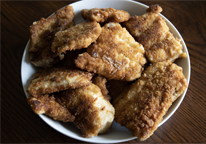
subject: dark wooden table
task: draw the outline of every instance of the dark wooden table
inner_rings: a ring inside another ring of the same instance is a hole
[[[26,44],[29,38],[29,27],[33,21],[37,20],[42,17],[46,17],[58,9],[73,2],[69,0],[70,1],[34,1],[30,2],[22,1],[2,1],[1,4],[1,142],[6,143],[80,143],[80,141],[67,137],[53,129],[41,120],[39,116],[35,115],[27,104],[26,98],[22,86],[20,72],[22,55]],[[206,1],[160,1],[156,2],[152,1],[139,1],[147,5],[159,3],[164,8],[162,14],[168,18],[180,32],[187,45],[190,54],[191,66],[191,78],[189,88],[184,100],[174,115],[155,132],[145,143],[202,143],[206,143]],[[127,143],[140,143],[137,139],[129,141]]]

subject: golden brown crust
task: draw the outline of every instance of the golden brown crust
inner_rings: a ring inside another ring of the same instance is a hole
[[[59,31],[64,30],[74,25],[73,19],[75,14],[73,10],[72,6],[66,6],[66,7],[55,12],[55,14],[51,16],[46,19],[42,18],[38,21],[34,22],[32,26],[30,26],[30,35],[31,33],[30,40],[31,38],[30,46],[30,50],[29,50],[31,62],[36,66],[39,67],[50,67],[54,64],[58,62],[59,60],[63,59],[63,55],[60,54],[62,53],[53,53],[51,50],[51,46],[55,33]]]
[[[90,72],[93,72],[106,77],[106,78],[120,80],[132,81],[141,76],[141,73],[143,69],[142,66],[146,63],[146,59],[144,57],[144,49],[141,44],[137,43],[134,39],[128,32],[125,28],[122,28],[120,24],[116,23],[108,23],[102,28],[102,32],[98,39],[97,38],[97,42],[92,45],[88,48],[86,53],[80,54],[76,60],[75,61],[76,66],[82,69],[84,69]]]
[[[144,140],[151,136],[156,129],[169,108],[176,99],[185,91],[187,87],[187,83],[185,78],[182,72],[182,68],[174,64],[169,61],[164,61],[166,62],[161,62],[155,63],[147,68],[148,69],[142,74],[141,78],[136,81],[127,92],[125,92],[121,95],[114,101],[115,113],[115,120],[123,126],[127,127],[131,132],[141,140]]]
[[[122,10],[118,10],[111,8],[94,8],[89,10],[87,9],[83,9],[81,12],[84,19],[92,21],[103,22],[116,22],[118,23],[126,21],[130,18],[130,14],[127,12]]]
[[[92,22],[84,22],[79,24],[64,31],[60,31],[55,34],[55,37],[52,44],[52,48],[51,48],[53,52],[64,53],[66,53],[67,50],[75,50],[77,49],[86,48],[98,38],[101,32],[101,28],[100,24],[94,21]]]
[[[92,83],[93,83],[98,86],[101,90],[101,92],[103,95],[105,99],[110,101],[111,99],[112,98],[108,95],[109,91],[107,89],[106,85],[107,81],[106,78],[102,77],[104,76],[97,75],[92,78]]]
[[[172,62],[177,58],[186,57],[186,55],[182,50],[182,46],[179,39],[175,38],[169,31],[169,29],[162,17],[158,14],[162,11],[162,8],[158,5],[153,5],[148,8],[146,13],[141,16],[134,16],[129,19],[130,20],[124,23],[124,24],[128,31],[134,36],[136,40],[144,46],[148,60],[153,63],[162,61],[169,60]]]
[[[65,90],[69,88],[73,89],[76,88],[83,86],[89,85],[91,83],[90,79],[91,81],[93,74],[86,72],[85,72],[78,70],[71,70],[67,68],[46,68],[48,69],[43,69],[38,72],[34,75],[30,85],[29,86],[27,90],[27,91],[31,96],[36,97],[37,97],[43,94],[47,94],[60,91]]]
[[[156,5],[151,5],[146,11],[146,12],[151,13],[157,13],[157,14],[162,12],[162,8],[158,5],[160,4],[154,4]]]
[[[43,114],[47,115],[51,117],[55,120],[66,122],[73,122],[75,117],[69,112],[67,108],[64,107],[55,101],[55,98],[53,96],[49,97],[49,95],[44,95],[37,98],[33,97],[29,97],[27,101],[28,101],[28,103],[31,107],[33,111],[37,114]]]
[[[73,90],[69,89],[60,93],[56,96],[58,102],[65,106],[75,117],[74,123],[81,131],[84,137],[90,137],[97,136],[98,133],[102,133],[107,131],[110,128],[114,118],[114,109],[110,102],[104,99],[104,96],[103,96],[99,87],[91,83],[89,86],[86,86],[79,88]]]

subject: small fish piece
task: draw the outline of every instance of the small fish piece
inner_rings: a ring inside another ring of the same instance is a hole
[[[73,89],[88,85],[91,83],[91,80],[93,76],[93,74],[86,72],[85,72],[78,70],[71,70],[67,68],[58,68],[52,67],[54,68],[48,68],[40,70],[39,72],[34,75],[32,81],[31,79],[31,83],[28,88],[27,91],[31,96],[36,97],[37,97],[43,94],[48,94],[64,90],[69,89],[67,88]]]
[[[87,20],[101,22],[101,23],[104,22],[115,22],[119,23],[121,22],[128,21],[130,17],[130,14],[128,12],[121,10],[119,10],[111,8],[95,8],[91,9],[84,9],[81,11],[83,18]]]
[[[90,21],[86,21],[76,25],[75,26],[63,31],[60,31],[56,33],[51,48],[54,53],[56,52],[59,53],[66,53],[67,50],[70,50],[68,51],[79,49],[86,48],[92,43],[96,41],[96,40],[99,36],[101,32],[101,28],[100,24],[94,21],[88,22]]]
[[[141,72],[143,71],[143,67],[142,66],[146,63],[146,59],[144,56],[144,50],[143,46],[135,41],[134,39],[125,28],[122,28],[120,24],[111,22],[103,26],[101,34],[95,43],[90,46],[89,47],[85,53],[79,55],[75,61],[76,66],[79,68],[86,70],[90,72],[93,72],[103,76],[109,79],[132,81],[136,79],[141,76]]]
[[[186,90],[187,86],[187,82],[182,72],[182,68],[173,63],[169,61],[159,62],[155,63],[147,68],[139,79],[130,87],[128,91],[124,91],[121,95],[114,100],[113,104],[115,108],[115,121],[129,129],[133,135],[137,136],[141,141],[145,140],[150,137],[157,128],[163,117],[166,113],[174,101]]]
[[[186,57],[186,53],[183,52],[182,44],[180,43],[180,39],[175,38],[171,32],[170,33],[169,28],[167,25],[165,21],[160,15],[159,13],[162,12],[162,8],[157,4],[151,6],[146,10],[147,12],[141,16],[135,16],[131,17],[128,21],[123,24],[127,29],[134,37],[137,41],[143,45],[145,49],[146,55],[149,61],[153,63],[162,61],[169,60],[172,62],[176,59],[178,58],[182,58]]]
[[[69,112],[67,108],[63,107],[63,106],[56,102],[54,96],[44,95],[41,96],[37,98],[33,97],[29,97],[27,101],[28,101],[28,103],[31,107],[33,111],[37,114],[43,114],[47,115],[51,117],[55,120],[66,122],[73,122],[75,117]]]
[[[100,133],[104,133],[107,132],[110,128],[113,122],[114,118],[114,112],[115,114],[114,108],[109,101],[105,99],[101,92],[101,89],[97,86],[95,84],[91,83],[90,85],[79,88],[73,90],[69,89],[58,93],[58,95],[56,95],[57,102],[64,106],[75,116],[74,123],[78,129],[80,129],[83,135],[83,137],[89,138],[90,137],[97,136],[99,132]]]
[[[38,67],[51,67],[51,66],[64,58],[64,55],[60,53],[53,53],[51,50],[51,46],[55,33],[59,31],[64,30],[74,25],[73,19],[75,14],[73,10],[72,6],[66,6],[66,7],[57,11],[51,16],[46,19],[42,18],[38,21],[34,22],[32,26],[30,26],[30,47],[29,51],[30,59],[33,64]]]

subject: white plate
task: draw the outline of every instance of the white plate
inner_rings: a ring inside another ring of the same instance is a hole
[[[131,132],[130,132],[125,128],[114,122],[111,129],[108,133],[98,135],[97,137],[89,138],[83,138],[81,135],[80,130],[79,130],[71,123],[64,123],[52,120],[52,119],[48,117],[43,115],[39,115],[46,123],[56,130],[67,136],[71,137],[75,139],[87,142],[98,143],[113,143],[122,142],[134,139],[137,137],[132,136]],[[73,6],[73,7],[76,14],[74,20],[76,24],[77,24],[84,21],[81,15],[81,10],[85,8],[89,9],[92,8],[107,8],[112,7],[116,9],[119,9],[124,10],[129,12],[131,16],[136,15],[141,15],[146,12],[145,11],[149,7],[145,5],[138,2],[136,2],[128,0],[122,1],[124,0],[85,0],[83,1],[76,2],[70,5]],[[29,50],[30,41],[28,41],[22,58],[21,73],[22,82],[25,93],[28,98],[29,96],[26,90],[30,81],[30,79],[31,75],[35,73],[37,69],[30,63],[28,52]],[[182,40],[183,50],[187,54],[187,58],[177,60],[177,61],[174,62],[183,68],[183,72],[189,84],[190,76],[190,61],[188,51],[183,39],[177,30],[172,24],[172,23],[163,16],[162,16],[165,20],[174,36],[181,39]],[[169,119],[179,106],[184,98],[186,91],[185,91],[182,96],[177,99],[173,104],[167,113],[162,121],[159,125],[160,126]]]

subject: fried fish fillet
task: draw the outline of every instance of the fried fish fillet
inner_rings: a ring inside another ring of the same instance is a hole
[[[143,46],[135,41],[134,39],[125,28],[122,28],[120,24],[116,23],[109,23],[103,26],[101,34],[95,43],[88,48],[86,53],[80,54],[76,60],[75,61],[76,66],[87,71],[96,73],[110,79],[122,80],[131,81],[141,76],[141,72],[143,71],[143,67],[142,66],[146,63],[146,59],[144,56],[144,50]]]
[[[49,95],[43,95],[37,98],[33,97],[29,97],[28,99],[28,103],[31,107],[33,111],[37,114],[43,114],[47,115],[51,117],[55,120],[66,122],[70,121],[70,122],[74,121],[74,119],[75,117],[69,112],[67,108],[63,107],[63,106],[56,102],[54,96],[49,97]]]
[[[75,116],[74,123],[76,127],[80,129],[83,135],[83,136],[88,138],[90,137],[97,136],[99,132],[100,133],[103,133],[109,130],[113,122],[114,118],[114,108],[107,99],[106,101],[104,97],[105,96],[103,96],[99,87],[92,83],[90,85],[79,88],[73,90],[69,89],[65,91],[59,92],[57,96],[56,95],[57,102],[64,106]]]
[[[100,24],[94,21],[89,22],[89,21],[87,22],[83,22],[79,24],[64,31],[60,31],[55,34],[55,37],[53,41],[52,46],[51,48],[53,52],[64,53],[66,53],[67,50],[74,50],[84,48],[86,48],[98,38],[101,32],[101,28]]]
[[[122,10],[118,10],[111,8],[94,8],[89,10],[87,9],[83,9],[81,12],[84,19],[93,21],[102,22],[116,22],[118,23],[123,22],[129,20],[130,16],[131,15],[127,12]]]
[[[124,93],[114,100],[115,114],[115,118],[116,122],[117,122],[123,126],[127,127],[132,133],[132,134],[136,136],[142,141],[146,139],[152,135],[154,131],[158,128],[158,124],[159,124],[169,108],[176,99],[185,91],[187,87],[187,83],[185,78],[182,72],[182,68],[173,63],[169,61],[159,62],[155,63],[147,68],[140,78],[131,86],[129,90],[124,92]]]
[[[102,77],[104,76],[97,75],[92,78],[92,83],[96,85],[100,88],[101,92],[105,99],[110,101],[111,99],[112,98],[108,95],[109,91],[107,89],[106,85],[107,81],[106,78]]]
[[[33,76],[31,83],[28,88],[27,91],[31,96],[36,97],[37,97],[43,94],[49,94],[51,93],[60,91],[65,90],[69,88],[73,89],[75,88],[79,88],[79,87],[88,85],[92,82],[90,81],[92,78],[93,74],[86,72],[85,72],[78,70],[71,70],[67,68],[56,68],[52,67],[54,68],[49,68],[41,70]]]
[[[168,27],[163,19],[158,13],[162,12],[162,8],[158,5],[152,5],[146,10],[147,12],[141,16],[134,16],[129,19],[130,20],[124,23],[124,24],[128,31],[134,36],[137,41],[143,45],[145,49],[146,55],[149,61],[153,63],[162,61],[169,60],[172,62],[176,59],[186,57],[186,53],[183,52],[183,49],[179,39],[175,38],[170,32]]]
[[[59,31],[64,30],[74,25],[73,19],[75,14],[73,10],[72,6],[66,6],[66,7],[55,12],[55,14],[51,16],[46,19],[42,18],[38,21],[34,22],[32,26],[30,26],[30,50],[29,48],[30,59],[33,64],[38,67],[50,67],[54,64],[58,62],[60,60],[64,58],[64,55],[60,53],[53,53],[51,50],[51,46],[55,33]]]

